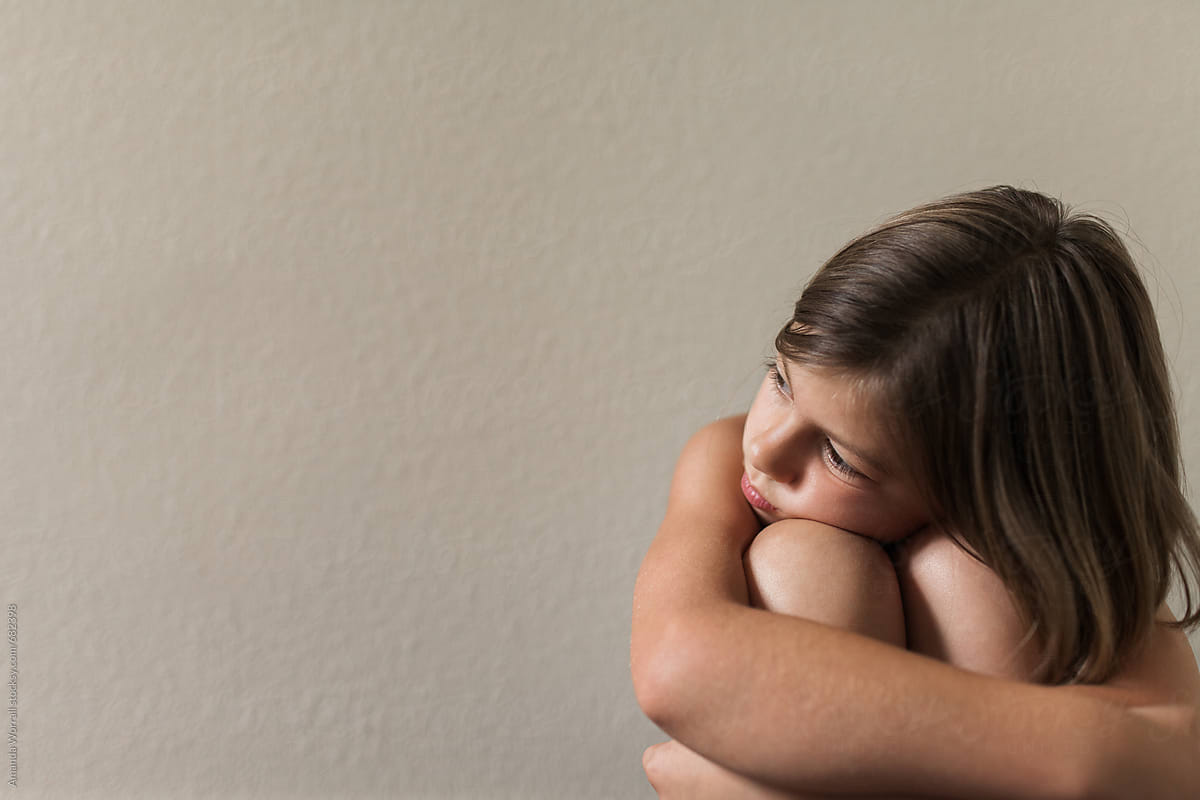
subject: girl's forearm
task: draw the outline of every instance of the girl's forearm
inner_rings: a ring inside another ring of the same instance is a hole
[[[1083,797],[1096,736],[1116,735],[1116,718],[1102,713],[1104,704],[1084,698],[1060,698],[1050,689],[973,676],[942,664],[857,635],[802,620],[750,609],[733,609],[734,613],[699,610],[689,619],[678,622],[680,636],[692,641],[671,667],[681,689],[675,697],[664,691],[656,720],[667,732],[718,763],[776,785],[828,794],[896,792],[900,794],[1003,799]]]
[[[685,797],[691,800],[880,800],[883,794],[853,795],[843,794],[833,795],[794,791],[770,786],[757,780],[745,777],[704,758],[677,741],[671,741],[649,748],[644,755],[643,763],[647,777],[661,797]],[[928,797],[888,793],[885,800],[933,800]]]

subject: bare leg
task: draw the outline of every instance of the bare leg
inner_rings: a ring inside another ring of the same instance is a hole
[[[902,648],[906,643],[903,606],[895,569],[883,547],[875,541],[824,524],[806,520],[785,520],[766,527],[753,541],[744,559],[751,604],[765,610],[801,617],[865,635]],[[790,793],[756,782],[711,763],[675,744],[655,766],[664,773],[691,763],[688,775],[699,779],[690,788],[689,797],[721,797],[748,800],[834,800],[828,795]],[[852,796],[840,795],[841,800],[848,800]],[[892,800],[918,800],[896,797]]]
[[[904,648],[906,643],[903,605],[895,570],[887,554],[879,543],[834,527],[806,520],[786,520],[768,526],[753,541],[744,559],[751,604],[769,611],[801,617],[865,635]]]
[[[1020,681],[1031,681],[1037,664],[1040,642],[1026,638],[1027,630],[1001,581],[991,570],[968,555],[944,531],[928,528],[901,542],[895,567],[902,593],[909,649],[967,670]]]
[[[801,617],[865,635],[902,648],[906,645],[904,610],[895,568],[880,543],[821,523],[804,520],[785,520],[766,527],[754,540],[745,555],[744,562],[751,604],[764,610]],[[652,785],[666,797],[717,798],[727,800],[868,800],[855,795],[834,796],[791,792],[763,784],[714,764],[675,741],[647,749],[643,765]],[[890,800],[922,800],[896,795]]]

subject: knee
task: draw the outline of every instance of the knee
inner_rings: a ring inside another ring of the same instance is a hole
[[[806,520],[785,520],[769,526],[759,533],[745,554],[744,561],[751,603],[770,611],[799,616],[873,637],[901,647],[905,645],[904,615],[896,575],[890,559],[879,543],[837,528]]]
[[[1000,578],[986,566],[965,551],[945,531],[930,528],[916,534],[902,544],[895,567],[901,589],[910,649],[968,670],[1019,680],[1032,680],[1040,654],[1040,643],[1033,636]]]

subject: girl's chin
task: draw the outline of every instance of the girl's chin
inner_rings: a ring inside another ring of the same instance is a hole
[[[852,534],[884,544],[892,543],[904,538],[906,534],[882,534],[878,532],[871,532],[863,533],[844,528],[829,522],[818,520],[812,520],[821,524],[840,529]],[[811,519],[807,517],[791,516],[778,511],[766,512],[752,506],[753,511],[763,527],[788,519]]]
[[[751,508],[760,522],[765,526],[788,518],[787,516],[776,512],[768,512],[758,508],[751,506]]]

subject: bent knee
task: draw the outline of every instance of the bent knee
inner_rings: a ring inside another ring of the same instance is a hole
[[[895,572],[887,553],[879,543],[843,530],[809,520],[785,520],[766,527],[754,540],[743,558],[752,605],[771,611],[798,616],[859,633],[902,647],[905,643],[903,608]]]
[[[901,590],[910,649],[968,670],[1018,680],[1029,680],[1034,673],[1039,652],[1037,641],[1027,638],[1029,631],[1000,578],[990,569],[959,547],[947,533],[930,527],[906,541],[896,562],[896,572]]]

